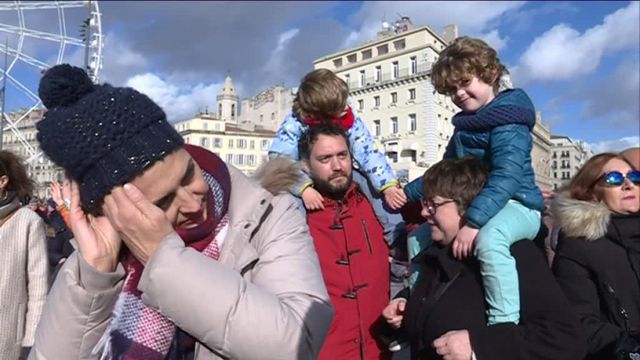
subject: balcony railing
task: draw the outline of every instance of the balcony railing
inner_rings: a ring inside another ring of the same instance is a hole
[[[394,76],[393,72],[383,72],[378,80],[375,76],[368,76],[364,78],[364,81],[360,81],[359,75],[354,78],[356,79],[351,79],[348,84],[350,90],[354,90],[371,86],[381,85],[395,81],[406,79],[419,75],[425,75],[431,68],[431,64],[419,64],[412,74],[410,67],[399,68],[398,73]]]

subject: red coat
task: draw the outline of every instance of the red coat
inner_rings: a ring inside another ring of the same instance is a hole
[[[309,212],[307,220],[319,259],[325,283],[336,314],[318,359],[379,359],[383,355],[375,340],[379,327],[382,323],[381,312],[389,302],[389,255],[388,248],[383,236],[383,229],[376,217],[370,204],[366,197],[353,184],[341,202],[324,198],[324,210]]]

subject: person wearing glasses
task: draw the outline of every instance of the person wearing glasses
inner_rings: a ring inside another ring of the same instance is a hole
[[[423,176],[425,199],[422,203],[422,213],[430,226],[433,245],[419,253],[414,261],[420,262],[423,270],[413,291],[406,289],[384,309],[383,316],[391,327],[398,328],[407,335],[410,344],[412,359],[482,360],[503,359],[581,359],[586,353],[586,342],[581,333],[577,316],[571,312],[570,305],[555,281],[543,255],[532,241],[517,241],[509,249],[516,262],[516,276],[519,280],[520,322],[486,325],[486,311],[488,306],[484,300],[483,276],[479,260],[475,258],[457,259],[453,254],[453,243],[466,223],[465,215],[474,199],[484,186],[489,176],[481,160],[473,157],[444,160],[430,167]]]
[[[639,352],[638,337],[640,330],[640,174],[623,156],[612,153],[604,153],[595,156],[585,163],[569,184],[567,189],[556,196],[553,207],[556,224],[560,226],[560,235],[553,266],[553,272],[578,315],[588,338],[590,359],[632,358],[623,356],[635,348]]]

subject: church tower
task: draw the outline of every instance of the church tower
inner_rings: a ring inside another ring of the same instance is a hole
[[[224,86],[220,93],[217,96],[217,118],[224,121],[237,122],[238,116],[238,97],[236,94],[231,77],[227,75]]]

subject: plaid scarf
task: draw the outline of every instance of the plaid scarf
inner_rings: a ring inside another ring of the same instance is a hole
[[[324,124],[329,124],[333,125],[338,126],[344,130],[349,130],[353,126],[355,119],[351,107],[347,107],[344,115],[340,117],[330,118],[326,120],[325,119],[308,116],[304,119],[303,123],[309,126],[316,126]]]
[[[145,360],[160,360],[166,358],[177,329],[173,322],[157,311],[145,305],[140,298],[142,294],[138,289],[138,284],[145,266],[129,253],[122,261],[126,274],[123,289],[116,302],[111,321],[103,337],[96,346],[94,352],[102,351],[102,359]],[[231,187],[230,177],[226,166],[218,156],[204,149],[190,145],[185,145],[186,149],[201,168],[205,180],[209,186],[207,205],[207,218],[205,222],[193,228],[175,230],[187,245],[215,260],[219,258],[218,242],[223,239],[226,234],[229,224],[227,212]]]

